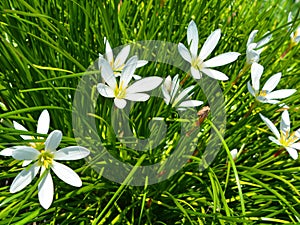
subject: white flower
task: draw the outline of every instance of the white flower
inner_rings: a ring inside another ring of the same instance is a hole
[[[298,26],[295,32],[292,32],[290,36],[293,43],[297,44],[300,40],[300,26]],[[292,21],[292,12],[290,12],[288,16],[288,23],[291,23]]]
[[[164,100],[167,105],[172,104],[172,107],[176,107],[180,110],[184,110],[189,107],[193,107],[202,105],[203,103],[202,101],[194,100],[190,100],[191,95],[195,94],[193,93],[189,94],[190,92],[194,87],[195,86],[191,86],[185,89],[183,89],[179,94],[179,84],[178,73],[174,78],[172,81],[170,75],[166,78],[161,88],[164,96]]]
[[[262,46],[266,45],[270,40],[272,36],[272,34],[269,35],[264,38],[256,43],[254,43],[254,39],[258,31],[259,30],[253,30],[250,34],[247,42],[246,59],[247,64],[251,64],[255,62],[257,63],[259,61],[260,55],[264,48]],[[268,34],[268,32],[264,34],[264,36]]]
[[[126,106],[126,100],[135,101],[146,101],[149,99],[150,95],[141,92],[149,91],[154,89],[161,84],[163,78],[157,77],[149,77],[141,79],[128,86],[132,78],[137,65],[137,56],[133,56],[128,60],[121,73],[120,78],[119,85],[113,72],[111,68],[105,59],[101,59],[101,74],[104,80],[108,85],[101,83],[97,84],[97,89],[102,96],[109,98],[114,98],[114,102],[117,107],[121,109]]]
[[[208,37],[200,51],[198,56],[198,32],[197,27],[194,21],[191,21],[188,27],[187,32],[187,42],[190,47],[190,51],[180,42],[178,46],[178,50],[180,54],[183,58],[185,60],[191,64],[191,72],[192,76],[196,79],[200,79],[203,73],[215,79],[220,80],[226,80],[229,78],[225,74],[219,71],[212,69],[211,68],[225,65],[232,62],[236,60],[240,53],[232,52],[224,53],[213,58],[209,60],[205,61],[215,48],[221,36],[221,30],[219,29],[216,30]]]
[[[230,151],[231,157],[232,155],[233,160],[236,160],[237,158],[238,153],[237,149],[234,149]]]
[[[50,119],[50,118],[49,114],[47,110],[43,110],[39,117],[37,127],[37,129],[36,133],[43,134],[47,134],[49,129]],[[6,148],[0,152],[0,155],[5,156],[12,156],[12,154],[14,150],[14,148]],[[28,131],[25,127],[15,121],[13,121],[13,124],[15,129],[24,131]],[[44,143],[38,142],[29,142],[29,145],[33,148],[39,148],[40,145]],[[36,140],[35,137],[27,135],[19,135],[25,140]],[[26,166],[30,164],[31,162],[31,160],[25,160],[22,166]],[[36,138],[39,139],[43,140],[45,138],[41,137]]]
[[[277,129],[273,123],[267,118],[260,114],[261,119],[265,122],[269,129],[272,131],[276,138],[270,136],[269,139],[276,144],[285,148],[293,159],[295,160],[298,158],[298,154],[297,150],[300,150],[300,142],[296,142],[300,139],[300,129],[290,134],[290,120],[289,115],[287,110],[285,110],[282,114],[280,125],[280,133]]]
[[[15,193],[21,190],[31,183],[31,182],[40,170],[42,178],[38,185],[38,193],[39,201],[43,208],[48,209],[52,203],[53,200],[54,190],[52,178],[50,172],[50,168],[62,180],[68,184],[77,187],[83,186],[80,178],[73,170],[66,166],[54,160],[76,160],[81,159],[89,155],[89,150],[83,147],[77,146],[70,146],[56,151],[56,149],[59,145],[61,141],[62,135],[61,131],[57,130],[51,132],[44,143],[44,149],[40,150],[27,146],[15,146],[12,152],[12,158],[19,160],[25,160],[36,161],[24,169],[15,177],[10,187],[10,192]]]
[[[128,57],[130,50],[130,46],[128,45],[123,48],[122,49],[115,58],[114,58],[112,49],[107,39],[105,37],[104,40],[106,48],[106,54],[105,52],[106,59],[111,67],[112,71],[113,70],[116,77],[120,76],[121,72],[123,69],[125,65],[125,62]],[[148,61],[144,60],[139,60],[138,59],[136,68],[142,67],[148,63]],[[100,59],[104,59],[104,56],[103,55],[99,53],[99,58],[98,63],[99,69],[101,68],[101,64],[102,60]],[[138,79],[142,78],[141,77],[137,75],[133,75],[133,78]]]
[[[247,85],[249,93],[252,95],[260,102],[265,103],[276,104],[280,102],[280,101],[275,99],[282,99],[290,96],[294,93],[297,91],[294,89],[285,89],[273,91],[279,82],[281,77],[281,73],[278,73],[269,78],[266,82],[261,91],[260,88],[260,79],[264,69],[260,64],[254,63],[253,63],[251,67],[251,77],[252,83],[251,85],[249,80],[247,84]]]

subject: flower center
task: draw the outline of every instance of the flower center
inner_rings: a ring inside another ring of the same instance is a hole
[[[297,136],[296,136],[294,131],[289,137],[289,131],[287,131],[284,133],[281,129],[280,133],[280,137],[279,142],[283,145],[281,146],[288,147],[292,144],[298,140]]]
[[[122,80],[119,87],[118,84],[116,86],[114,92],[115,97],[121,99],[125,98],[126,94],[126,88],[123,87],[123,82]]]
[[[39,166],[44,166],[47,170],[51,164],[52,165],[53,160],[54,156],[52,153],[44,150],[41,150],[41,152],[38,158],[38,162]]]
[[[267,95],[267,91],[265,90],[263,90],[259,92],[259,96],[264,97]]]
[[[191,65],[193,67],[200,70],[203,68],[203,61],[198,57],[194,58],[192,58]]]

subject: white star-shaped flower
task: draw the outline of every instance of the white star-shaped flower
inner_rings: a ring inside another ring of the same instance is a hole
[[[257,63],[259,61],[261,52],[262,52],[264,48],[262,46],[266,45],[270,40],[272,36],[272,34],[270,34],[261,40],[256,43],[255,44],[254,39],[258,31],[259,30],[253,30],[250,34],[247,42],[246,59],[247,64],[251,64],[255,62]],[[268,32],[264,34],[264,36],[268,34]]]
[[[121,73],[120,78],[119,84],[118,84],[115,76],[111,68],[108,63],[105,59],[101,59],[101,75],[104,80],[107,84],[99,83],[97,87],[98,92],[103,96],[109,98],[114,98],[114,102],[117,107],[121,109],[125,107],[127,103],[126,100],[135,101],[147,101],[149,98],[151,96],[143,92],[151,91],[160,85],[162,81],[162,78],[153,76],[154,77],[149,77],[141,79],[135,82],[129,86],[129,82],[131,81],[132,77],[137,65],[137,60],[138,62],[137,56],[133,56],[128,60]]]
[[[49,129],[50,122],[50,118],[49,114],[47,110],[43,110],[38,119],[37,129],[36,133],[43,134],[47,134]],[[5,156],[12,156],[12,154],[14,150],[14,148],[6,148],[0,152],[0,155]],[[28,133],[28,130],[23,126],[15,121],[13,121],[14,128],[18,130],[27,131]],[[41,142],[29,142],[29,145],[33,148],[39,148],[40,145],[44,143]],[[36,138],[32,136],[26,135],[20,135],[22,139],[27,140],[36,140]],[[30,164],[31,162],[31,160],[25,160],[22,165],[22,166],[26,166]],[[38,137],[37,139],[41,140],[45,139],[43,137]]]
[[[202,105],[204,103],[201,101],[195,100],[191,100],[190,97],[195,93],[190,93],[194,86],[191,86],[179,92],[179,84],[178,73],[172,80],[170,76],[167,77],[164,82],[161,88],[163,93],[165,103],[168,105],[171,104],[173,108],[174,107],[180,110],[184,110],[189,107],[193,107]]]
[[[261,119],[265,122],[268,127],[273,133],[276,137],[270,136],[269,138],[271,141],[280,146],[283,146],[287,151],[291,157],[295,160],[298,158],[298,154],[297,150],[300,150],[300,142],[296,142],[300,139],[300,129],[290,134],[290,120],[289,115],[287,110],[285,110],[282,114],[280,125],[280,133],[277,129],[273,123],[267,118],[260,114]]]
[[[241,53],[233,52],[224,53],[206,61],[205,61],[215,48],[221,36],[221,30],[219,29],[215,30],[207,39],[203,45],[198,56],[198,44],[199,40],[198,35],[198,30],[196,25],[194,21],[191,21],[188,27],[187,32],[187,42],[190,47],[190,51],[180,42],[178,46],[178,50],[183,59],[191,64],[191,75],[196,79],[200,79],[203,73],[215,79],[220,80],[226,80],[229,78],[225,74],[219,71],[210,68],[212,68],[225,65],[230,63],[236,60]]]
[[[51,132],[44,143],[44,149],[38,149],[27,146],[17,146],[13,147],[12,156],[14,159],[21,160],[29,160],[35,162],[21,171],[15,178],[10,187],[10,192],[15,193],[21,190],[31,183],[31,182],[36,176],[39,170],[42,178],[38,185],[38,193],[39,201],[43,208],[48,209],[52,203],[54,192],[53,181],[50,173],[50,169],[62,180],[68,184],[77,187],[83,186],[80,178],[73,170],[66,166],[54,160],[76,160],[81,159],[89,155],[90,151],[84,147],[76,146],[70,146],[56,151],[56,149],[60,144],[62,137],[61,131],[57,130]]]
[[[300,26],[298,26],[296,30],[294,31],[296,32],[292,32],[290,35],[292,42],[295,44],[299,43],[300,39]],[[291,23],[292,21],[292,12],[290,12],[288,16],[288,23]]]
[[[124,67],[130,51],[130,46],[128,45],[121,49],[121,51],[117,54],[118,55],[114,58],[112,49],[110,45],[108,40],[105,38],[104,37],[105,47],[106,47],[105,52],[105,57],[114,73],[116,77],[120,76],[121,72],[122,71]],[[148,61],[144,60],[139,60],[138,59],[136,68],[142,67],[148,63]],[[101,68],[101,64],[102,60],[100,59],[104,59],[104,55],[103,55],[99,53],[99,57],[98,64],[99,68]],[[133,75],[133,78],[136,79],[141,79],[141,77],[137,75]]]
[[[260,64],[254,63],[253,63],[251,67],[251,77],[252,83],[251,85],[249,80],[247,86],[248,90],[252,96],[253,95],[259,102],[265,103],[276,104],[280,102],[280,101],[275,99],[282,99],[290,96],[296,92],[296,90],[294,89],[285,89],[273,91],[279,82],[281,78],[281,73],[278,73],[269,78],[266,82],[261,91],[260,88],[260,81],[264,68]]]

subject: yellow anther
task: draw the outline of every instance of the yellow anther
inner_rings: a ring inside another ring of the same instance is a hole
[[[38,163],[40,166],[44,166],[47,170],[51,164],[52,165],[53,160],[54,156],[53,154],[47,151],[43,150],[41,150],[41,153],[38,158]]]

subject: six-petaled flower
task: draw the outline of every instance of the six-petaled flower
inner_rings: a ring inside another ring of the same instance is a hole
[[[12,158],[19,160],[29,160],[34,162],[22,170],[14,179],[10,187],[10,192],[15,193],[21,190],[31,183],[38,173],[40,171],[42,178],[38,185],[38,195],[39,201],[43,208],[48,209],[52,203],[54,192],[53,181],[50,173],[50,169],[62,180],[68,184],[77,187],[82,186],[82,182],[79,176],[70,168],[60,163],[56,162],[56,160],[76,160],[84,158],[89,155],[90,151],[84,147],[76,146],[70,146],[56,151],[56,150],[60,143],[62,138],[62,134],[60,130],[56,130],[51,132],[45,142],[43,142],[44,148],[42,149],[38,149],[28,146],[19,146],[11,147],[12,151]]]
[[[198,30],[196,25],[194,21],[191,21],[188,27],[187,32],[187,37],[188,45],[190,46],[189,50],[180,42],[178,46],[178,50],[183,59],[191,64],[190,70],[191,74],[195,79],[199,79],[202,77],[202,73],[206,74],[206,75],[218,80],[228,80],[228,77],[223,73],[219,71],[210,68],[212,68],[225,65],[230,63],[236,60],[241,53],[233,52],[224,53],[206,61],[207,58],[212,52],[215,48],[221,36],[221,31],[222,30],[218,29],[211,33],[203,45],[198,56],[198,44],[199,40],[198,35]]]
[[[255,97],[257,101],[264,103],[276,104],[280,102],[280,101],[276,99],[282,99],[290,96],[294,93],[297,91],[294,89],[285,89],[273,91],[275,89],[281,78],[281,73],[278,73],[270,77],[266,82],[261,90],[260,89],[260,80],[263,73],[264,68],[260,64],[254,63],[253,63],[251,67],[251,84],[248,80],[247,87],[251,95]]]
[[[190,93],[194,87],[194,85],[180,91],[179,90],[179,84],[178,73],[172,80],[170,76],[167,77],[164,82],[162,86],[162,90],[164,98],[164,100],[167,105],[171,104],[173,108],[174,107],[180,110],[184,110],[187,108],[192,107],[199,106],[203,104],[203,102],[198,100],[191,100],[190,98],[193,94],[194,93]]]
[[[281,118],[280,127],[280,131],[276,128],[274,124],[267,118],[260,114],[261,119],[262,119],[275,136],[276,137],[270,136],[269,135],[269,139],[274,143],[285,148],[289,154],[293,159],[297,159],[298,157],[298,151],[296,150],[300,150],[300,142],[296,142],[300,139],[300,129],[299,129],[292,133],[290,131],[290,120],[289,115],[287,110],[285,110],[282,114]]]
[[[104,80],[107,84],[100,83],[97,85],[97,89],[102,96],[109,98],[114,98],[114,103],[117,107],[121,109],[125,107],[127,103],[126,100],[135,101],[146,101],[149,99],[150,95],[143,92],[151,91],[160,85],[162,81],[162,78],[153,76],[154,77],[150,77],[144,78],[134,82],[133,84],[129,85],[137,65],[137,56],[133,56],[128,60],[121,73],[119,84],[117,81],[111,68],[105,59],[101,59],[101,75]]]
[[[106,59],[114,73],[116,77],[120,76],[123,69],[125,65],[127,59],[129,55],[130,49],[130,45],[128,45],[122,48],[120,52],[118,53],[116,57],[114,57],[112,48],[111,47],[109,41],[105,38],[104,37],[105,47],[105,56],[99,53],[98,66],[101,70],[103,59]],[[138,60],[137,63],[136,68],[142,67],[148,63],[148,61],[144,60]],[[137,75],[133,75],[133,78],[136,79],[140,79],[141,77]]]

